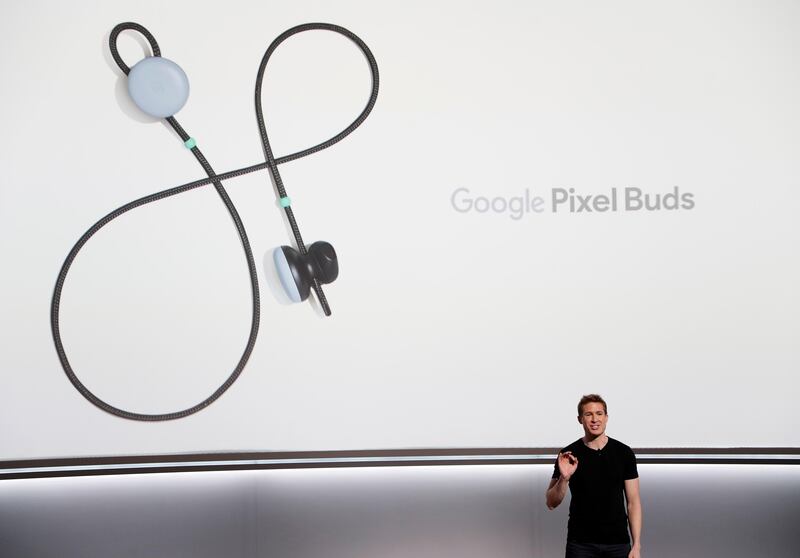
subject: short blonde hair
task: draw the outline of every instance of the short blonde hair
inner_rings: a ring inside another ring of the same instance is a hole
[[[583,396],[580,400],[578,404],[578,416],[580,417],[582,414],[583,406],[589,403],[600,403],[603,405],[604,411],[607,415],[607,405],[604,399],[600,395],[596,394],[589,394]]]

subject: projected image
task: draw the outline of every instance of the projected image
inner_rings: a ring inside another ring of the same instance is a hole
[[[582,435],[573,408],[583,394],[600,393],[608,401],[609,435],[635,449],[800,448],[793,410],[800,358],[800,268],[797,253],[800,161],[800,70],[795,61],[798,14],[780,2],[724,7],[717,4],[626,5],[624,13],[593,4],[407,2],[402,9],[367,10],[351,0],[324,6],[304,2],[269,8],[235,0],[225,6],[174,4],[93,10],[14,8],[0,21],[0,63],[11,79],[3,81],[0,208],[5,273],[0,274],[3,403],[0,407],[2,460],[227,452],[426,451],[559,448]],[[130,92],[125,68],[153,58],[169,58],[162,71],[176,89],[168,98]],[[337,21],[369,44],[369,48],[336,26],[304,29],[300,22]],[[147,28],[116,28],[118,22],[132,20]],[[325,150],[364,121],[367,126]]]

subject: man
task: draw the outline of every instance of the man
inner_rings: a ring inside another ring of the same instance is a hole
[[[605,435],[608,418],[606,402],[598,394],[584,395],[578,405],[578,420],[584,431],[584,436],[563,449],[558,455],[553,476],[546,493],[547,509],[554,509],[564,500],[568,486],[571,492],[566,553],[566,558],[640,558],[641,546],[640,539],[642,520],[638,475],[635,456],[630,447]]]

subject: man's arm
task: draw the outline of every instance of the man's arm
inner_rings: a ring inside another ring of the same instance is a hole
[[[560,475],[558,479],[552,479],[546,492],[546,504],[549,510],[555,509],[563,500],[566,494],[569,479],[575,472],[578,466],[578,459],[570,452],[563,452],[558,455],[557,462]]]
[[[552,510],[559,506],[565,497],[568,486],[568,482],[562,475],[557,479],[551,479],[549,486],[546,492],[546,504],[548,509]]]
[[[624,480],[624,488],[627,505],[628,519],[632,540],[632,547],[628,558],[640,558],[641,548],[642,510],[640,498],[639,478]]]

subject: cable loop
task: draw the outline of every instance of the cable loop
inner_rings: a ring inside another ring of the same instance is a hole
[[[127,22],[116,25],[112,30],[109,37],[109,47],[113,58],[120,69],[128,76],[130,69],[121,57],[118,51],[117,40],[120,33],[125,30],[133,30],[143,35],[150,45],[153,56],[161,56],[160,48],[154,36],[145,28],[139,24],[132,22]]]

